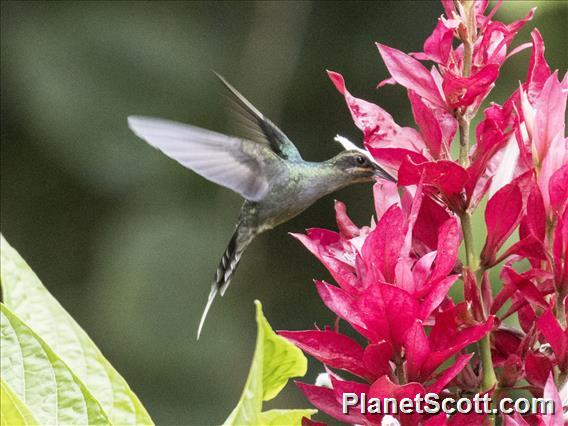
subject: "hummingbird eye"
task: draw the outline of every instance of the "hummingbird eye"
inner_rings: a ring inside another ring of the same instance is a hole
[[[360,155],[359,155],[355,157],[355,162],[356,160],[357,164],[362,165],[366,164],[367,161],[365,157]]]

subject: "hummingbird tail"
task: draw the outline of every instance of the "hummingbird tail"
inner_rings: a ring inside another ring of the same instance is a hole
[[[199,339],[204,322],[210,308],[218,292],[222,297],[229,286],[232,277],[240,261],[242,254],[246,248],[252,241],[255,233],[245,232],[242,226],[237,227],[225,251],[217,268],[215,276],[213,280],[207,302],[198,327],[197,339]]]

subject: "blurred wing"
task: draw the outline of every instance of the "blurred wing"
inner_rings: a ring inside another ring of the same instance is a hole
[[[232,99],[244,114],[244,116],[252,125],[252,131],[260,137],[254,139],[266,144],[280,157],[289,160],[303,160],[297,148],[283,132],[265,116],[249,101],[221,75],[214,73],[228,90]]]
[[[269,188],[269,183],[263,171],[263,162],[250,153],[257,152],[259,157],[261,147],[254,147],[255,143],[196,127],[171,121],[147,117],[129,116],[128,121],[130,129],[139,137],[171,158],[209,180],[233,190],[249,200],[257,201],[263,198]]]

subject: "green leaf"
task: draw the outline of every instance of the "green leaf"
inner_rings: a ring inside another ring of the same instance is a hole
[[[307,370],[307,360],[300,349],[274,332],[263,315],[261,303],[255,300],[256,308],[256,319],[258,331],[255,350],[251,367],[244,389],[239,402],[224,424],[229,425],[284,425],[300,424],[303,416],[309,417],[318,410],[271,410],[262,414],[262,402],[274,398],[286,384],[291,377],[304,376]]]
[[[147,425],[153,423],[148,413],[126,382],[104,357],[91,339],[47,290],[35,274],[27,264],[2,236],[0,249],[1,255],[1,284],[4,303],[28,326],[42,339],[88,390],[91,395],[96,399],[112,423],[120,425]]]
[[[41,424],[52,425],[62,424],[71,425],[103,425],[111,424],[103,409],[81,381],[38,335],[4,305],[0,303],[0,330],[2,341],[1,362],[0,371],[2,377],[14,392],[26,405]]]
[[[267,426],[279,426],[300,425],[303,417],[309,418],[318,411],[314,409],[297,409],[281,410],[275,409],[262,413],[259,417],[259,424]]]
[[[277,335],[273,330],[263,315],[260,302],[257,301],[257,321],[259,329],[263,329],[263,365],[262,370],[263,400],[268,401],[274,398],[282,389],[286,384],[289,378],[305,376],[307,369],[307,360],[300,349],[285,339]]]
[[[4,382],[4,380],[0,378],[0,426],[14,426],[18,425],[29,426],[34,426],[38,424],[38,422],[25,404],[11,389],[8,384]]]

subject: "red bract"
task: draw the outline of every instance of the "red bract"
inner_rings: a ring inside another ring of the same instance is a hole
[[[376,43],[391,77],[378,85],[399,84],[406,89],[416,128],[399,126],[388,112],[376,104],[352,96],[339,73],[327,73],[344,98],[356,126],[362,131],[364,145],[377,162],[389,169],[398,179],[398,183],[379,181],[373,187],[375,218],[369,226],[359,227],[349,218],[344,203],[335,202],[338,232],[316,228],[294,236],[325,265],[335,282],[314,281],[321,300],[339,318],[331,328],[279,332],[324,365],[330,386],[297,384],[313,405],[342,422],[367,425],[381,424],[383,420],[404,425],[452,425],[487,424],[496,419],[482,414],[431,415],[418,413],[388,417],[377,414],[361,414],[358,406],[344,414],[341,405],[344,392],[366,393],[367,397],[411,398],[431,391],[441,396],[487,393],[499,399],[519,389],[555,400],[558,409],[555,414],[499,416],[506,425],[560,425],[564,421],[558,389],[568,392],[568,146],[564,132],[568,78],[551,71],[544,57],[544,43],[538,30],[531,32],[532,41],[510,50],[513,39],[535,12],[531,9],[524,18],[507,25],[493,19],[501,2],[488,12],[488,1],[442,0],[445,13],[424,43],[422,52],[410,54]],[[469,149],[470,124],[497,81],[505,59],[527,47],[533,47],[526,79],[502,105],[490,103],[475,131],[475,144]],[[471,215],[487,199],[484,213],[487,236],[480,254],[475,250],[482,245],[471,224]],[[463,300],[455,304],[453,286],[460,279],[463,284]],[[459,159],[452,158],[451,144],[457,133],[459,141]],[[517,319],[520,327],[506,326],[508,319]],[[345,326],[352,328],[350,336],[342,333]],[[430,70],[419,61],[432,61]],[[464,256],[458,258],[462,241]]]
[[[419,96],[431,102],[435,105],[442,108],[447,108],[446,100],[443,97],[441,89],[433,76],[420,62],[408,55],[396,49],[377,43],[377,47],[389,72],[394,80],[399,84],[415,92]]]
[[[489,199],[485,212],[485,220],[487,227],[487,239],[481,255],[482,264],[486,267],[492,267],[496,262],[496,256],[498,251],[520,223],[528,195],[527,183],[530,178],[530,175],[522,175],[517,179],[502,188]],[[517,252],[521,249],[516,247]]]
[[[462,196],[462,192],[468,179],[468,174],[465,169],[455,162],[444,160],[433,162],[414,163],[409,157],[401,165],[399,169],[399,184],[405,186],[418,184],[421,178],[424,180],[423,184],[433,191],[434,195],[440,193],[446,205],[454,211],[462,211],[465,206]]]

